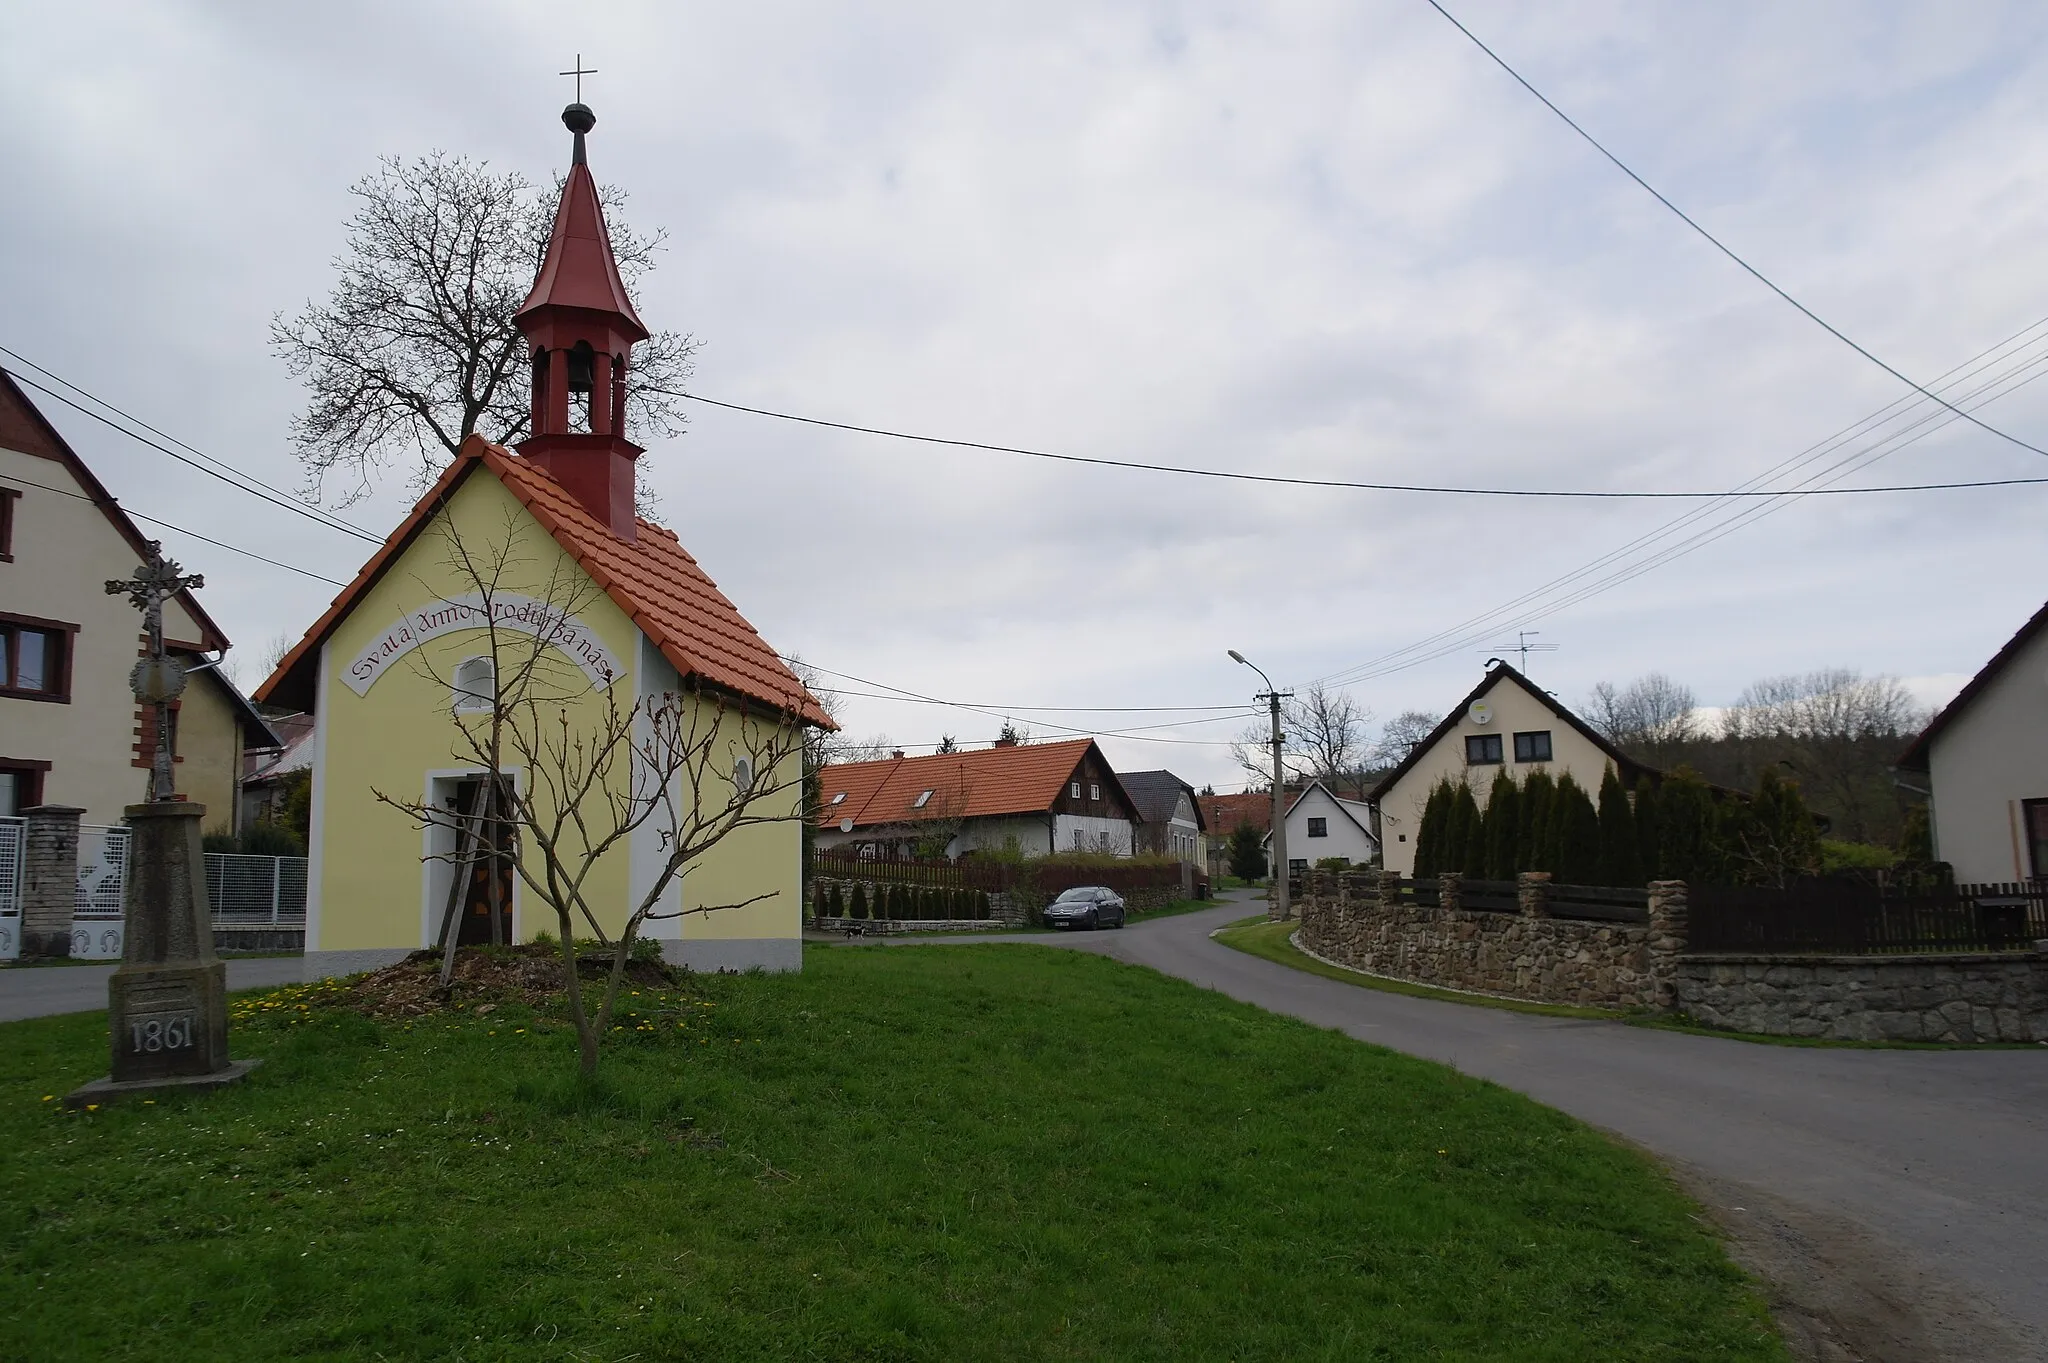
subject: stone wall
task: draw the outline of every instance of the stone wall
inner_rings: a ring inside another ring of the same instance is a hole
[[[1883,956],[1764,956],[1694,955],[1681,960],[1676,983],[1676,1007],[1702,1025],[1763,1034],[1853,1040],[1897,1040],[1951,1042],[2048,1042],[2048,953],[1956,953]]]
[[[1548,876],[1526,872],[1519,880],[1521,910],[1516,913],[1469,911],[1458,908],[1458,877],[1443,877],[1440,892],[1444,907],[1404,904],[1381,889],[1390,876],[1313,874],[1307,878],[1298,907],[1301,945],[1335,962],[1370,972],[1442,987],[1501,994],[1550,1003],[1623,1008],[1669,1007],[1678,951],[1682,950],[1683,887],[1661,885],[1653,897],[1650,923],[1555,918],[1546,913]]]
[[[1550,916],[1548,876],[1525,873],[1517,881],[1519,912],[1480,912],[1460,908],[1461,878],[1447,875],[1438,882],[1442,908],[1400,903],[1392,876],[1316,874],[1307,878],[1298,904],[1301,946],[1342,965],[1420,983],[1555,1003],[1679,1012],[1708,1027],[1755,1034],[1871,1041],[2048,1042],[2048,947],[2026,952],[1822,956],[1687,954],[1687,889],[1680,881],[1651,884],[1648,923],[1573,920]]]

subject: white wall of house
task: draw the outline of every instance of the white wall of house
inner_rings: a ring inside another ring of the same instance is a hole
[[[1468,784],[1483,807],[1496,773],[1504,768],[1519,782],[1540,767],[1556,778],[1568,772],[1591,794],[1596,794],[1610,759],[1604,752],[1512,679],[1506,677],[1483,697],[1493,712],[1490,722],[1480,726],[1466,714],[1378,800],[1385,868],[1408,876],[1413,873],[1416,836],[1429,793],[1443,777]],[[1548,762],[1516,761],[1515,734],[1545,732],[1549,734],[1552,756]],[[1475,764],[1467,763],[1467,737],[1491,735],[1500,739],[1502,762]],[[1290,858],[1298,856],[1293,832],[1290,827]]]
[[[1302,869],[1328,857],[1342,857],[1354,865],[1367,865],[1381,849],[1370,833],[1370,809],[1365,803],[1340,800],[1321,785],[1312,785],[1297,799],[1286,820],[1288,859],[1294,869]]]
[[[12,561],[0,563],[0,612],[68,626],[70,693],[64,702],[0,695],[0,757],[51,764],[42,781],[43,802],[82,806],[86,823],[118,824],[125,806],[144,798],[148,772],[135,766],[137,709],[128,679],[140,653],[141,617],[125,596],[108,596],[103,583],[132,576],[140,563],[136,551],[93,501],[65,464],[35,455],[0,448],[0,487],[20,490],[13,512]],[[188,684],[189,718],[181,714],[179,791],[207,805],[207,831],[233,829],[240,758],[239,733],[217,688],[198,677]],[[163,610],[165,639],[193,647],[204,641],[202,630],[178,601],[172,599]],[[219,752],[200,751],[201,705],[230,721],[206,726],[223,734]],[[220,779],[196,780],[201,758]]]
[[[1056,850],[1060,852],[1105,852],[1119,856],[1131,856],[1133,852],[1133,826],[1127,819],[1060,814],[1056,816],[1055,834]]]
[[[1952,863],[1958,881],[2001,882],[2030,878],[2038,870],[2030,847],[2027,801],[2048,801],[2048,630],[2028,641],[1934,740],[1929,756],[1936,858]],[[2048,874],[2048,863],[2037,867]]]

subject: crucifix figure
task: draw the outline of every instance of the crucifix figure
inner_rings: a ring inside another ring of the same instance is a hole
[[[581,56],[578,52],[572,70],[557,73],[562,76],[573,76],[575,80],[575,102],[581,104],[581,76],[587,74],[597,74],[597,70],[593,68],[587,69],[581,67]]]
[[[152,803],[170,801],[175,797],[170,704],[185,688],[185,669],[179,661],[164,654],[162,604],[183,589],[204,587],[203,575],[182,575],[179,563],[163,558],[160,541],[148,542],[149,559],[127,580],[108,580],[104,586],[108,595],[127,595],[133,605],[143,612],[148,651],[131,673],[131,686],[139,703],[154,706],[155,742],[147,800]]]

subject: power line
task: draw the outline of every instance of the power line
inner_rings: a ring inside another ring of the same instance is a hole
[[[327,528],[339,530],[367,542],[381,544],[381,538],[280,494],[274,495],[260,486],[237,480],[248,476],[237,471],[235,477],[180,453],[125,426],[60,393],[18,373],[12,373],[13,379],[177,461],[272,505],[301,516]],[[212,460],[223,468],[233,468],[223,461]]]
[[[1479,497],[1611,500],[1716,500],[1730,496],[1765,498],[1781,495],[1781,490],[1717,491],[1636,491],[1584,489],[1525,489],[1327,479],[1198,468],[1046,451],[985,442],[918,434],[794,414],[719,400],[681,391],[653,390],[695,402],[779,420],[920,443],[1012,454],[1053,461],[1221,480],[1307,487]],[[1888,493],[1921,492],[2048,484],[2048,476],[1829,489],[1809,495],[1857,496]]]
[[[1695,508],[1579,567],[1486,612],[1372,660],[1317,679],[1326,684],[1349,684],[1399,671],[1462,650],[1495,631],[1539,620],[1697,549],[1813,493],[1803,487],[1821,479],[1840,478],[1902,450],[1955,421],[1945,402],[1940,409],[1927,411],[1904,426],[1810,474],[1769,504],[1731,503],[1729,518],[1694,531],[1676,545],[1624,563],[1633,552],[1651,550],[1662,538],[1713,515],[1717,507]],[[2025,355],[2026,347],[2040,343],[2041,337],[2023,340],[2048,325],[2044,317],[1949,370],[1936,380],[1957,393],[1957,400],[1978,408],[2042,377],[2048,349]],[[1920,398],[1908,394],[1749,480],[1752,484],[1828,457],[1925,405]],[[1618,562],[1616,570],[1552,601],[1542,601],[1552,591]],[[1965,390],[1962,385],[2016,355],[2023,358]]]
[[[1639,175],[1518,72],[1436,0],[1424,0],[1496,64],[1599,153],[1722,254],[1788,304],[1846,346],[1894,378],[1990,434],[2030,452],[2048,457],[2048,451],[1983,421],[1939,397],[1833,326],[1740,256]]]
[[[145,421],[122,408],[5,346],[0,344],[0,352],[31,368],[65,388],[114,413],[123,419],[250,484],[282,497],[316,514],[336,528],[360,535],[369,533],[313,504],[307,503],[296,494],[270,484],[232,465]]]
[[[335,586],[346,586],[341,581],[288,564],[121,506],[117,499],[109,498],[106,503],[117,507],[132,518],[176,532],[221,549]],[[0,477],[48,492],[100,505],[99,499],[71,490],[43,484],[7,473]]]
[[[1010,705],[988,702],[973,702],[975,706],[1008,714],[1015,712],[1130,713],[1225,711],[1237,712],[1246,709],[1242,703],[1228,705],[1074,706],[1030,705]],[[844,688],[832,688],[836,694],[852,695],[883,699],[923,699],[918,695],[882,682],[873,681],[823,667],[799,656],[778,654],[779,659],[789,665],[806,668],[826,675],[884,688],[883,692],[859,692]]]

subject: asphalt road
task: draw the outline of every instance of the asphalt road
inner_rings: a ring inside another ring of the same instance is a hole
[[[0,970],[0,1022],[47,1015],[103,1009],[107,1006],[107,981],[117,967],[111,962],[103,965],[10,966]],[[302,962],[298,956],[232,959],[227,962],[227,982],[230,990],[296,983],[301,978]]]
[[[1123,930],[996,939],[1091,950],[1170,974],[1246,1002],[1490,1079],[1622,1136],[1686,1171],[1717,1181],[1721,1213],[1775,1209],[1820,1244],[1799,1273],[1839,1272],[1884,1279],[1896,1308],[1914,1310],[1917,1298],[1945,1297],[1956,1309],[1931,1330],[1957,1334],[1952,1345],[1869,1353],[1865,1357],[2048,1359],[2048,1049],[1963,1052],[1782,1047],[1412,998],[1314,976],[1218,946],[1207,934],[1255,909],[1244,901]],[[2001,1342],[1970,1344],[1969,1313],[1988,1311]]]

